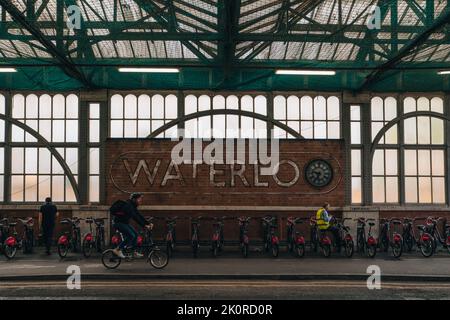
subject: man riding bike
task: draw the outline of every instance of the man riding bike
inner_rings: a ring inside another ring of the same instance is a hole
[[[327,230],[332,231],[335,242],[335,244],[337,252],[340,252],[341,242],[339,231],[339,229],[335,226],[331,224],[334,218],[328,212],[330,206],[329,203],[325,203],[316,213],[316,219],[319,230]]]
[[[142,216],[138,210],[138,207],[142,204],[143,200],[143,195],[139,193],[132,193],[130,197],[127,201],[123,201],[120,208],[116,214],[114,214],[113,227],[123,234],[124,239],[117,248],[113,249],[114,254],[121,258],[125,258],[125,257],[122,251],[125,247],[133,249],[136,247],[137,241],[137,233],[134,228],[130,224],[130,220],[132,219],[141,226],[148,228],[152,225]],[[134,256],[138,258],[144,256],[138,252],[134,252]]]

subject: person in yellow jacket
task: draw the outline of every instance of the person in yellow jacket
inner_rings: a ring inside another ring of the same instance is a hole
[[[328,213],[328,211],[330,207],[329,203],[325,203],[316,213],[316,219],[317,225],[319,230],[328,230],[332,232],[333,234],[334,239],[334,243],[338,252],[340,251],[341,241],[340,237],[339,230],[336,226],[332,225],[331,223],[333,219],[333,216]]]

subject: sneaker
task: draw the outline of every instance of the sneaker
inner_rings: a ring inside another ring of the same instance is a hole
[[[137,258],[142,258],[144,255],[140,253],[135,251],[134,253],[134,257]]]
[[[115,255],[120,258],[124,259],[126,258],[122,252],[119,248],[114,249],[112,250]]]

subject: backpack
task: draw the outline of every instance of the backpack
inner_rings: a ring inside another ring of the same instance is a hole
[[[112,205],[109,210],[110,214],[114,216],[125,216],[125,212],[122,211],[123,207],[127,204],[126,201],[122,200],[116,200]]]

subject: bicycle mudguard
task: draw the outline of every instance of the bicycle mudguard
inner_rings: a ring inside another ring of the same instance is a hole
[[[85,236],[84,240],[88,242],[92,242],[93,241],[93,237],[92,234],[89,233]]]
[[[377,244],[377,240],[373,237],[369,237],[367,240],[367,243],[370,245],[375,245]]]
[[[298,236],[296,239],[296,244],[302,245],[305,244],[305,238],[302,236]]]
[[[276,236],[272,236],[271,239],[271,243],[274,244],[278,244],[279,242],[279,238]]]
[[[68,245],[68,237],[65,235],[61,235],[63,236],[60,236],[58,240],[58,244],[67,245]]]
[[[17,239],[11,236],[9,237],[5,240],[5,245],[9,247],[13,247],[17,245]]]

